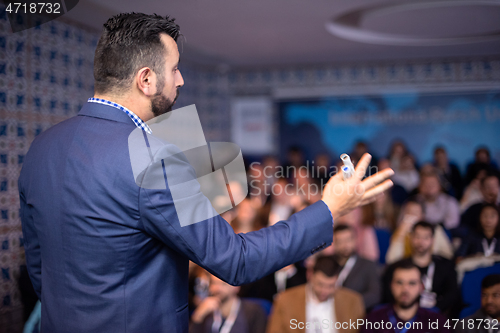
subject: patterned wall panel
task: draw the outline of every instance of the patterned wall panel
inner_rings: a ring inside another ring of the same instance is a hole
[[[289,87],[318,87],[323,86],[334,87],[356,87],[369,85],[430,84],[474,84],[484,82],[500,82],[500,57],[487,57],[479,59],[451,60],[442,59],[428,60],[401,61],[366,64],[361,63],[338,65],[274,67],[252,68],[245,68],[233,70],[228,76],[231,94],[243,94],[254,91],[259,92],[269,91],[274,88]]]

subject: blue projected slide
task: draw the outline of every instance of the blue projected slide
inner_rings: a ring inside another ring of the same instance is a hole
[[[431,161],[433,149],[439,144],[446,147],[450,158],[464,171],[465,166],[473,157],[475,149],[482,144],[488,146],[494,159],[500,162],[500,91],[486,91],[484,92],[387,94],[325,98],[308,101],[289,101],[280,103],[280,150],[284,155],[289,147],[295,145],[304,149],[308,158],[313,158],[317,153],[328,152],[336,157],[344,152],[350,152],[357,141],[362,140],[368,143],[373,154],[379,157],[386,156],[391,143],[396,139],[402,139],[420,163]]]

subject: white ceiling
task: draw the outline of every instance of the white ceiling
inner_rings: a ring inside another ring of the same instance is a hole
[[[183,56],[194,61],[224,63],[241,66],[304,64],[411,59],[422,58],[467,57],[500,55],[500,40],[459,45],[433,46],[402,46],[370,44],[346,40],[332,35],[325,28],[325,24],[334,17],[351,11],[384,4],[388,1],[372,0],[170,0],[166,1],[108,0],[103,1],[89,0],[80,0],[79,4],[64,17],[69,19],[99,29],[109,16],[122,12],[134,12],[154,13],[175,17],[185,38]],[[410,36],[449,37],[494,33],[500,33],[500,6],[487,6],[479,3],[475,6],[459,6],[447,8],[417,9],[410,11],[391,11],[366,18],[361,24],[364,29],[385,33],[406,34]]]

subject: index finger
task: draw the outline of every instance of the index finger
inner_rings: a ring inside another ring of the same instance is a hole
[[[370,163],[372,157],[370,154],[366,153],[365,152],[357,164],[356,168],[355,169],[355,177],[357,177],[357,179],[362,180]]]

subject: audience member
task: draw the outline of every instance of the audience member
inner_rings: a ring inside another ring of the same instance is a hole
[[[368,144],[364,141],[358,141],[354,146],[353,151],[352,151],[350,156],[352,161],[355,162],[359,161],[362,156],[364,153],[368,153],[372,154],[372,160],[371,160],[369,168],[376,166],[378,164],[378,160],[376,156],[373,156],[373,152],[369,150]]]
[[[447,153],[444,147],[437,147],[434,151],[434,159],[433,164],[440,178],[441,183],[446,193],[453,196],[457,199],[461,197],[462,191],[462,179],[458,167],[454,164],[449,161]]]
[[[462,197],[460,201],[460,207],[462,213],[466,211],[469,207],[475,204],[483,201],[483,195],[481,189],[481,184],[483,180],[491,171],[489,167],[485,163],[483,168],[478,168],[476,173],[472,181],[466,186]]]
[[[331,165],[329,153],[321,153],[315,156],[314,163],[311,167],[312,168],[311,172],[311,176],[317,185],[322,189],[326,184],[330,178],[332,170],[330,168]]]
[[[388,160],[389,158],[390,164],[392,169],[396,172],[400,169],[402,161],[402,159],[408,152],[408,151],[405,145],[402,141],[398,140],[397,140],[392,143],[390,150]]]
[[[426,222],[420,221],[413,226],[410,238],[412,253],[411,257],[402,260],[414,263],[420,269],[422,276],[423,289],[420,300],[420,306],[424,308],[432,308],[436,307],[443,312],[449,313],[456,304],[459,299],[458,295],[457,276],[453,262],[440,256],[432,255],[432,248],[434,240],[434,226]],[[401,263],[398,262],[387,267],[384,277],[384,302],[390,301],[390,283],[395,268]]]
[[[418,190],[420,190],[415,199],[423,203],[425,211],[425,220],[433,224],[441,224],[448,229],[452,229],[458,226],[460,215],[460,210],[458,202],[455,198],[447,194],[443,193],[439,177],[436,173],[422,173],[420,183]]]
[[[477,173],[477,169],[481,169],[486,165],[489,169],[496,170],[498,169],[496,164],[491,158],[488,148],[484,147],[481,147],[476,150],[475,155],[475,161],[467,165],[465,180],[465,185],[468,185],[474,178]]]
[[[500,274],[487,275],[482,281],[481,286],[481,308],[471,315],[456,323],[455,330],[456,333],[486,333],[497,332],[500,328]]]
[[[386,263],[390,264],[412,255],[412,250],[410,238],[410,233],[416,223],[424,219],[424,209],[422,203],[413,200],[409,200],[404,205],[400,215],[398,226],[391,238],[390,245],[386,254]],[[433,254],[439,255],[451,260],[454,256],[454,252],[453,247],[448,237],[443,229],[440,225],[436,225],[434,231],[433,243],[432,250]]]
[[[330,327],[334,327],[335,323],[343,323],[364,318],[365,311],[361,295],[346,288],[336,287],[336,283],[341,267],[330,257],[319,257],[316,262],[312,273],[307,284],[289,289],[278,295],[274,303],[267,329],[267,333],[288,333],[296,332],[298,327],[301,332],[317,332],[325,323]],[[358,332],[358,330],[349,328],[336,330],[340,332]]]
[[[334,227],[334,235],[333,240],[335,252],[333,258],[341,268],[339,275],[336,282],[336,287],[344,287],[355,291],[361,294],[366,308],[368,309],[376,305],[380,302],[380,269],[377,264],[360,256],[356,252],[356,236],[354,230],[350,227],[346,225],[338,225]]]
[[[486,175],[481,181],[480,186],[482,197],[481,202],[471,205],[462,215],[460,225],[463,227],[469,228],[469,230],[473,230],[477,229],[479,219],[479,215],[483,205],[487,203],[496,205],[500,207],[500,182],[497,174],[492,172]]]
[[[239,298],[237,295],[239,287],[232,286],[212,275],[210,277],[210,296],[205,298],[192,314],[189,333],[211,333],[216,332],[239,333],[261,333],[265,332],[267,318],[265,312],[258,304]]]
[[[285,169],[290,170],[293,168],[297,169],[305,164],[305,160],[303,150],[299,147],[297,146],[293,146],[288,149],[287,156],[287,160],[285,164]]]
[[[388,229],[386,230],[394,231],[396,226],[396,220],[398,213],[399,207],[396,206],[392,200],[391,193],[390,189],[384,193],[384,195],[378,196],[375,201],[362,207],[362,225],[372,226],[375,228]]]
[[[288,182],[286,178],[278,178],[276,182],[272,188],[272,193],[271,198],[263,208],[263,212],[267,215],[268,225],[273,225],[277,222],[288,218],[292,214],[293,208],[290,201],[293,194],[294,194],[293,185]]]
[[[458,262],[465,257],[472,256],[483,256],[488,257],[494,254],[500,254],[500,234],[499,211],[498,207],[495,204],[487,203],[482,205],[479,215],[478,232],[472,232],[465,237],[460,247],[456,252],[457,262]]]
[[[397,184],[401,186],[405,189],[407,193],[411,193],[419,184],[420,176],[415,166],[415,161],[412,155],[406,154],[401,158],[400,165],[399,169],[395,173],[393,177],[391,178],[395,184]]]
[[[349,226],[355,231],[356,239],[356,250],[357,254],[369,260],[377,262],[379,259],[380,253],[377,239],[374,228],[372,226],[362,225],[362,209],[358,208],[339,218],[335,221],[336,225],[340,225],[344,224]],[[332,244],[333,248],[335,246]]]
[[[274,298],[281,292],[294,287],[305,284],[307,282],[306,275],[306,269],[298,263],[287,266],[255,282],[242,286],[238,296],[243,297],[248,297],[265,299],[273,303]]]
[[[406,333],[421,332],[428,332],[432,329],[428,326],[432,322],[437,322],[437,326],[431,331],[439,332],[450,332],[450,330],[444,326],[447,320],[443,315],[420,306],[420,301],[421,295],[424,289],[421,279],[422,278],[421,271],[415,264],[410,261],[405,260],[397,263],[393,268],[393,272],[390,287],[393,302],[372,311],[366,318],[366,322],[361,331],[368,333],[373,332],[392,333],[405,331]],[[382,321],[387,324],[382,327],[379,326]]]

